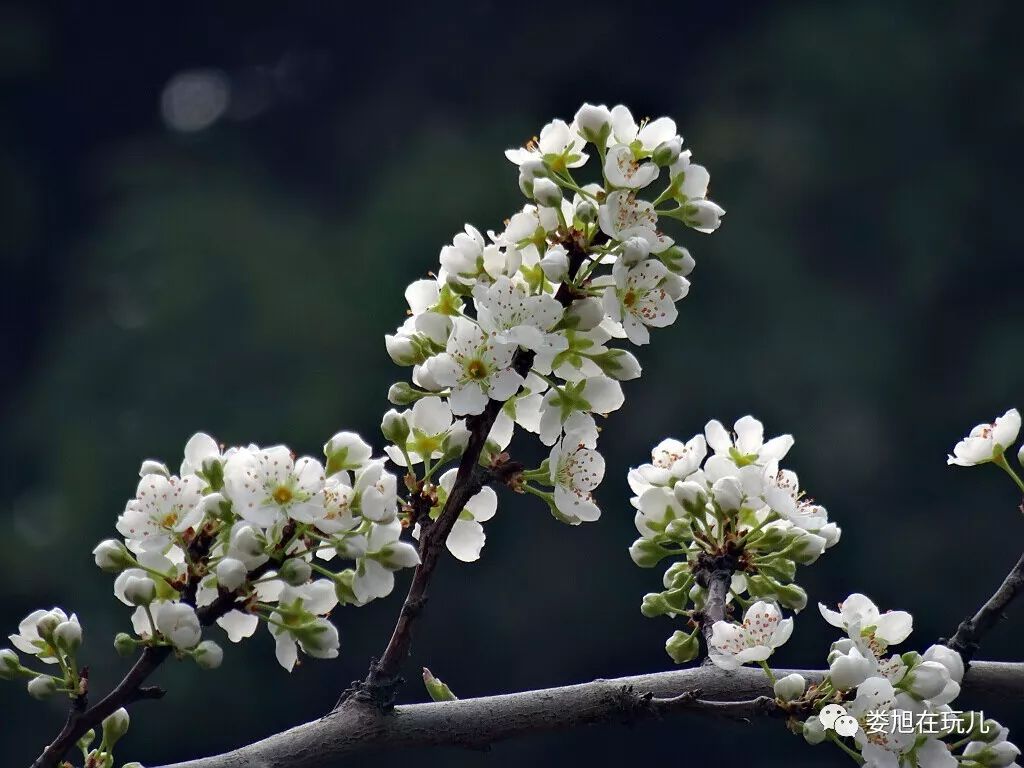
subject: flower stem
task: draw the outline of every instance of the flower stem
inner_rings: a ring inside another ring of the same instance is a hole
[[[859,753],[852,749],[841,740],[835,731],[829,730],[828,732],[828,738],[839,747],[855,761],[859,765],[864,765],[864,760]]]
[[[1003,469],[1013,480],[1021,491],[1024,494],[1024,481],[1012,468],[1006,458],[1005,453],[1001,453],[998,459],[993,460],[995,464]]]
[[[776,682],[776,678],[774,674],[768,665],[767,661],[760,661],[759,664],[763,670],[770,684],[774,685]]]

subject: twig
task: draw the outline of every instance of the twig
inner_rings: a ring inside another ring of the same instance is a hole
[[[713,666],[701,666],[660,673],[472,699],[398,706],[387,713],[351,702],[322,719],[292,729],[223,755],[177,763],[166,768],[321,768],[347,756],[381,749],[414,748],[442,745],[483,749],[496,742],[526,734],[568,730],[599,722],[637,722],[644,719],[690,714],[741,719],[772,716],[771,688],[760,668],[743,668],[730,673]],[[964,678],[964,691],[986,708],[1003,706],[1008,711],[1018,711],[1024,704],[1024,663],[976,662]],[[797,671],[811,683],[821,682],[826,670],[775,670],[780,677]]]
[[[1024,587],[1024,555],[1022,555],[996,591],[982,606],[974,616],[961,622],[952,638],[944,642],[948,647],[958,652],[964,661],[968,665],[979,648],[980,640],[1001,620],[1005,617],[1004,612],[1016,596]]]

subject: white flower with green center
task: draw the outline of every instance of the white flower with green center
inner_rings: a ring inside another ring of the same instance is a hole
[[[674,300],[665,286],[671,273],[660,260],[651,259],[643,261],[631,268],[619,263],[613,269],[614,285],[606,287],[603,299],[604,308],[609,317],[622,324],[628,339],[634,344],[641,345],[649,343],[651,337],[647,327],[665,327],[673,323],[679,315]],[[683,278],[679,278],[685,283],[684,296],[689,284]]]
[[[225,489],[233,504],[233,511],[247,521],[262,527],[270,527],[289,519],[302,523],[312,523],[324,516],[324,501],[323,490],[325,479],[323,465],[311,457],[294,458],[287,446],[276,446],[270,448],[240,451],[229,459],[225,468]]]
[[[489,399],[504,401],[516,393],[523,382],[523,377],[511,367],[516,346],[509,344],[500,343],[469,319],[455,318],[453,332],[445,352],[428,361],[429,372],[438,384],[452,388],[449,399],[453,415],[473,415],[482,413]]]
[[[284,669],[291,672],[297,662],[299,647],[308,655],[318,658],[330,659],[338,657],[339,639],[337,628],[323,617],[339,603],[332,580],[322,579],[299,586],[285,586],[279,595],[277,610],[271,614],[267,627],[276,640],[275,654],[278,661]]]
[[[658,231],[658,216],[652,203],[637,199],[634,190],[619,190],[609,194],[599,210],[600,229],[614,241],[622,242],[636,236],[647,242],[652,253],[661,253],[673,245],[673,240]]]
[[[488,521],[495,515],[497,508],[497,496],[493,489],[485,486],[467,502],[453,526],[445,544],[452,555],[463,562],[473,562],[479,559],[486,537],[481,523]],[[445,472],[439,479],[438,484],[437,503],[430,512],[431,517],[436,520],[439,516],[454,485],[458,469],[452,469]],[[413,532],[414,538],[419,539],[421,527],[417,524]]]
[[[404,446],[405,450],[404,454],[399,446],[392,445],[385,447],[385,451],[394,463],[403,467],[407,466],[406,454],[413,465],[421,463],[427,458],[434,460],[439,459],[444,455],[443,446],[447,443],[456,446],[465,444],[468,434],[463,420],[454,421],[451,408],[447,401],[439,397],[432,396],[422,398],[415,403],[412,408],[402,414],[409,426],[409,434]]]
[[[793,436],[786,434],[765,441],[763,425],[760,421],[748,415],[736,420],[731,435],[718,420],[710,420],[705,427],[707,442],[716,455],[724,456],[731,460],[738,468],[753,464],[764,467],[771,462],[777,462],[784,458],[794,443]]]
[[[420,560],[416,548],[410,544],[399,540],[402,529],[401,523],[397,519],[385,524],[374,524],[367,539],[366,554],[357,561],[355,574],[352,584],[352,589],[359,604],[364,604],[374,599],[385,597],[390,594],[394,587],[394,571],[419,565]]]
[[[600,484],[605,472],[604,458],[595,450],[586,446],[575,434],[568,434],[553,447],[548,458],[551,483],[554,487],[554,504],[564,521],[573,524],[596,521],[600,516],[600,509],[594,501],[592,492]]]
[[[793,628],[793,618],[783,619],[778,607],[773,603],[757,601],[746,610],[742,624],[716,621],[712,628],[712,635],[709,642],[709,657],[714,664],[726,670],[733,670],[746,663],[766,661],[776,649],[789,639]]]
[[[588,156],[582,152],[586,142],[580,135],[576,124],[571,126],[562,120],[556,119],[544,126],[537,141],[532,141],[524,148],[506,150],[505,155],[507,159],[518,166],[540,159],[553,170],[558,171],[579,167],[586,163]]]
[[[649,185],[656,180],[659,174],[659,169],[653,162],[642,162],[636,156],[632,148],[625,144],[618,144],[609,149],[605,159],[604,173],[610,185],[617,188],[634,189],[640,189]]]
[[[199,524],[204,514],[200,503],[205,482],[195,475],[165,477],[156,473],[143,476],[137,487],[135,499],[129,501],[117,522],[116,528],[125,537],[128,547],[133,551],[166,551],[172,544],[176,536]]]
[[[1021,425],[1021,415],[1017,409],[1011,409],[991,423],[976,425],[967,437],[959,441],[954,448],[953,454],[948,456],[947,463],[951,465],[970,466],[1001,460],[1005,452],[1017,439]]]
[[[541,415],[539,427],[540,440],[546,445],[552,446],[557,442],[564,431],[568,432],[570,421],[577,414],[583,414],[587,417],[581,422],[578,418],[574,419],[572,431],[593,431],[593,420],[590,413],[607,414],[621,407],[624,401],[621,385],[617,381],[605,376],[594,376],[575,382],[567,382],[563,385],[551,388],[545,394],[541,402]]]
[[[883,614],[869,598],[859,593],[853,593],[839,605],[839,611],[834,611],[819,602],[819,610],[821,614],[830,625],[845,630],[851,639],[857,641],[863,638],[871,638],[875,641],[874,645],[884,647],[902,642],[912,633],[913,621],[912,616],[904,611],[888,611]]]
[[[552,328],[562,319],[564,308],[551,294],[530,295],[527,284],[503,276],[498,278],[491,286],[477,285],[473,292],[477,311],[477,320],[482,330],[492,335],[497,343],[516,345],[538,352],[548,347],[555,350],[565,349],[567,345],[565,338],[558,334],[551,333]]]

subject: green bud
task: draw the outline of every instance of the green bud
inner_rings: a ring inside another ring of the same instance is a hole
[[[102,740],[101,744],[106,751],[111,751],[117,742],[127,733],[130,723],[130,718],[126,709],[120,708],[107,717],[102,722]]]
[[[54,631],[53,635],[55,646],[66,654],[73,655],[77,652],[82,643],[82,630],[79,622],[66,621],[59,624]]]
[[[650,539],[641,538],[636,540],[629,550],[631,557],[636,565],[645,568],[649,568],[654,566],[663,559],[671,555],[671,552]]]
[[[813,716],[804,722],[802,731],[805,739],[809,744],[814,745],[822,743],[827,737],[827,732],[820,720],[817,716]]]
[[[12,680],[21,676],[23,668],[20,664],[19,658],[13,650],[6,648],[0,650],[0,680]]]
[[[800,698],[804,693],[806,689],[806,681],[800,674],[794,673],[776,680],[773,689],[776,697],[783,702],[788,702]]]
[[[634,355],[626,350],[616,348],[589,358],[600,367],[603,373],[612,378],[621,381],[633,380],[640,377],[642,369],[638,361]]]
[[[109,539],[100,542],[93,550],[95,562],[98,567],[105,572],[117,574],[130,567],[134,567],[138,564],[121,540]]]
[[[587,199],[583,199],[576,205],[575,216],[582,224],[590,224],[595,222],[598,217],[598,210],[594,203]]]
[[[202,469],[203,475],[213,491],[219,491],[223,488],[224,482],[224,472],[223,463],[219,457],[214,457],[203,460]]]
[[[308,581],[312,573],[311,565],[301,558],[289,558],[281,567],[278,572],[278,577],[287,584],[291,586],[300,586]]]
[[[672,612],[663,594],[659,593],[649,593],[644,595],[641,610],[642,615],[649,618],[665,615]]]
[[[406,382],[397,382],[390,387],[388,393],[388,400],[395,405],[409,405],[424,397],[431,396],[433,393],[417,389]]]
[[[679,588],[683,586],[689,587],[689,583],[692,579],[692,567],[688,561],[679,561],[672,564],[666,571],[663,578],[663,581],[666,587]]]
[[[691,634],[687,634],[680,630],[676,630],[673,634],[667,641],[665,646],[667,654],[678,664],[689,662],[696,658],[699,652],[699,641],[697,637],[696,630]]]
[[[791,560],[780,557],[776,557],[764,562],[759,562],[756,567],[758,571],[780,582],[786,583],[794,581],[796,570],[796,564]]]
[[[410,433],[410,428],[407,419],[395,409],[391,409],[383,417],[381,428],[383,436],[396,446],[405,446]]]
[[[76,743],[76,745],[83,754],[83,755],[87,754],[96,736],[96,732],[94,729],[90,729],[84,734],[79,739]]]
[[[48,675],[38,675],[27,682],[27,692],[34,698],[41,700],[48,698],[56,692],[57,688],[56,681]]]
[[[350,568],[341,571],[335,574],[334,579],[335,593],[341,605],[358,605],[359,602],[355,595],[352,587],[355,575],[355,570]]]
[[[47,640],[51,638],[57,626],[61,623],[61,619],[53,613],[47,613],[38,620],[36,624],[36,629],[40,637]]]
[[[692,537],[692,533],[689,521],[684,519],[674,519],[669,522],[665,529],[665,535],[674,541],[689,541]]]
[[[210,670],[216,669],[221,666],[223,659],[223,650],[215,641],[206,640],[199,643],[193,651],[192,654],[198,666],[203,669]]]
[[[776,592],[776,597],[778,601],[782,606],[794,611],[800,611],[807,607],[808,597],[806,591],[796,584],[790,584],[786,585],[778,585]]]
[[[771,527],[751,535],[748,540],[746,548],[750,550],[756,550],[769,553],[774,552],[779,552],[789,543],[790,539],[788,532],[778,527]]]
[[[670,165],[677,160],[681,151],[681,141],[678,136],[660,143],[653,151],[652,156],[652,161],[657,165],[662,167]]]
[[[126,657],[134,653],[138,643],[135,639],[126,633],[121,632],[116,635],[114,641],[114,646],[117,653],[122,657]]]
[[[658,257],[670,271],[684,277],[690,274],[695,266],[695,261],[687,249],[679,246],[673,246],[658,254]]]
[[[433,675],[428,668],[423,667],[423,680],[427,691],[433,701],[450,701],[458,699],[451,690],[448,685]]]

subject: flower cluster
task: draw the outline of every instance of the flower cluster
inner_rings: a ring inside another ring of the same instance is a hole
[[[440,467],[461,455],[473,427],[490,426],[482,462],[495,466],[502,461],[516,425],[537,435],[551,453],[543,466],[515,473],[513,487],[544,499],[557,519],[573,525],[598,519],[600,512],[592,494],[604,475],[604,461],[597,451],[598,417],[623,405],[622,381],[639,377],[641,368],[633,353],[610,343],[621,338],[637,346],[650,343],[650,329],[668,326],[677,318],[676,302],[687,295],[694,258],[661,229],[661,222],[669,218],[705,234],[718,228],[724,209],[707,199],[709,173],[684,149],[672,119],[636,122],[627,108],[584,105],[571,123],[555,119],[524,147],[505,152],[519,170],[519,186],[530,201],[497,232],[482,233],[469,224],[441,249],[438,273],[407,288],[408,318],[385,342],[395,363],[412,367],[412,384],[396,383],[389,394],[392,403],[411,409],[388,412],[381,427],[392,444],[385,450],[395,463],[408,469],[406,482],[416,497],[433,499],[438,487],[431,480]],[[481,500],[484,514],[466,509],[451,535],[450,549],[462,560],[476,560],[485,539],[481,523],[495,511]],[[596,180],[578,179],[592,154],[598,157]],[[660,177],[665,184],[659,192],[647,194]]]
[[[829,520],[826,509],[804,495],[796,474],[778,466],[794,442],[788,434],[765,440],[762,423],[747,415],[736,422],[731,432],[716,420],[708,422],[704,432],[685,442],[666,438],[652,450],[652,462],[630,470],[628,476],[639,537],[629,549],[635,564],[651,568],[667,558],[676,559],[663,576],[664,592],[645,594],[641,611],[647,616],[683,616],[691,621],[690,631],[676,630],[665,646],[677,663],[692,660],[699,651],[700,616],[708,598],[707,574],[716,569],[731,573],[727,601],[748,609],[744,625],[715,624],[710,659],[727,668],[768,657],[764,652],[788,638],[792,619],[782,620],[778,605],[798,612],[807,605],[807,593],[794,582],[797,565],[809,565],[840,539],[841,529]]]
[[[828,656],[829,672],[820,683],[811,685],[795,674],[774,683],[779,705],[788,712],[790,728],[802,732],[808,742],[815,745],[829,738],[869,768],[955,768],[959,766],[1010,766],[1020,752],[1007,738],[1007,729],[973,712],[961,713],[949,707],[959,694],[965,666],[959,654],[944,645],[933,645],[924,652],[889,653],[890,646],[903,642],[912,633],[912,616],[904,611],[882,612],[863,594],[852,594],[833,611],[822,604],[818,606],[827,623],[844,631],[846,636],[833,643]]]

